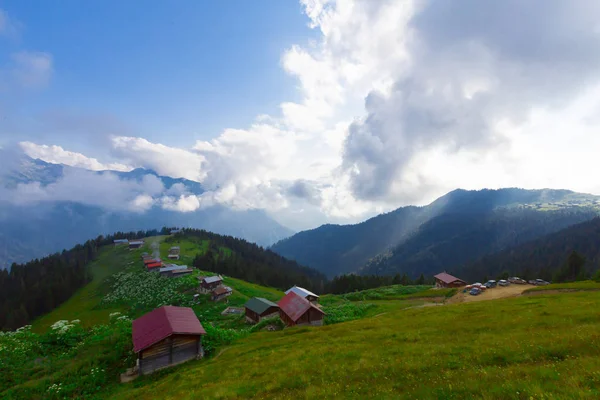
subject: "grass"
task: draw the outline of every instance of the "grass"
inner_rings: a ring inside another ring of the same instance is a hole
[[[111,312],[122,311],[122,307],[104,308],[97,307],[108,289],[105,284],[106,278],[126,268],[130,263],[138,260],[141,251],[131,251],[124,247],[116,247],[108,246],[100,250],[98,259],[92,262],[90,266],[93,279],[89,284],[79,290],[67,301],[51,312],[35,320],[32,324],[33,332],[42,332],[55,322],[59,320],[66,320],[81,319],[84,326],[89,326],[106,323]]]
[[[119,399],[158,398],[175,399],[216,398],[220,399],[253,398],[294,399],[298,398],[459,399],[471,398],[492,399],[597,399],[600,395],[600,320],[595,312],[600,306],[600,294],[592,292],[578,292],[536,298],[524,297],[483,302],[393,311],[379,317],[315,328],[295,328],[277,332],[263,332],[254,334],[233,344],[216,360],[194,361],[175,368],[165,375],[144,377],[131,384],[120,386],[111,398]]]
[[[580,281],[576,282],[562,283],[552,284],[544,286],[537,286],[526,290],[524,293],[539,292],[554,290],[592,290],[600,290],[600,283],[598,282],[587,280],[589,281]]]

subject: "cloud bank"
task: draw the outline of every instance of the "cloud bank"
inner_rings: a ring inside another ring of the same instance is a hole
[[[328,220],[353,221],[406,204],[423,204],[452,189],[513,186],[563,188],[600,193],[600,184],[589,178],[600,141],[597,132],[600,120],[600,2],[553,0],[543,2],[455,0],[440,1],[344,0],[301,0],[309,25],[321,34],[317,42],[293,44],[282,54],[281,67],[296,79],[300,100],[281,102],[279,114],[257,116],[255,123],[246,129],[228,128],[212,140],[196,142],[184,150],[134,136],[112,136],[110,152],[120,159],[120,166],[148,167],[162,174],[201,182],[206,192],[198,196],[176,189],[164,199],[137,189],[121,201],[140,209],[154,205],[184,213],[218,203],[237,208],[262,208],[297,228],[307,228]],[[42,158],[93,169],[105,164],[54,146],[29,145]],[[29,63],[41,71],[46,69],[43,59]]]

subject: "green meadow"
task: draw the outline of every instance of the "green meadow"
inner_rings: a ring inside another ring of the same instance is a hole
[[[322,398],[379,399],[600,399],[600,284],[591,281],[532,288],[523,297],[459,304],[445,304],[445,300],[456,294],[454,289],[436,290],[426,286],[392,286],[339,295],[323,295],[320,300],[326,314],[324,327],[302,327],[271,331],[262,330],[265,324],[252,328],[245,323],[243,315],[221,315],[228,306],[241,307],[250,297],[259,296],[276,301],[284,295],[282,291],[227,277],[224,283],[234,289],[227,302],[213,303],[206,294],[194,299],[197,276],[212,273],[195,270],[193,275],[174,279],[160,277],[143,269],[139,254],[152,251],[150,241],[145,248],[134,251],[117,247],[105,247],[91,266],[93,280],[57,309],[34,322],[32,330],[0,335],[0,399],[60,399],[64,398],[117,399],[237,399],[241,398],[274,399]],[[119,383],[119,374],[134,364],[131,341],[131,319],[163,303],[191,306],[209,332],[204,341],[208,355],[205,359],[186,363],[124,384]],[[194,255],[209,245],[184,240],[180,243],[167,243],[159,236],[161,255],[164,259],[171,245],[180,245],[183,259],[176,263],[191,265]]]

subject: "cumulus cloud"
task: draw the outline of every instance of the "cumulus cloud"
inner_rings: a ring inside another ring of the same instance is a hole
[[[5,190],[4,200],[21,205],[33,204],[41,202],[51,202],[64,201],[80,203],[88,205],[97,206],[110,211],[126,211],[143,212],[150,208],[153,203],[152,194],[162,193],[164,189],[160,180],[156,176],[148,175],[139,181],[135,180],[122,179],[110,172],[98,173],[82,169],[70,168],[64,170],[63,175],[53,183],[43,185],[39,182],[21,183],[11,190]]]
[[[36,88],[45,86],[49,81],[52,75],[53,69],[53,58],[51,54],[44,52],[22,51],[12,54],[11,58],[13,63],[12,73],[15,79],[21,86],[29,88]]]
[[[156,171],[159,174],[179,178],[184,178],[196,181],[201,181],[205,178],[206,174],[202,167],[205,160],[203,156],[188,150],[171,147],[161,144],[149,142],[148,140],[137,137],[116,136],[112,138],[112,143],[115,153],[120,156],[130,164],[137,165]]]
[[[400,73],[389,93],[370,92],[365,101],[367,116],[352,124],[345,144],[344,166],[351,175],[353,194],[361,199],[379,200],[397,196],[414,186],[409,182],[405,185],[397,184],[414,172],[411,161],[420,154],[436,149],[444,154],[456,153],[461,150],[496,151],[506,150],[512,135],[507,125],[519,126],[526,123],[536,108],[561,110],[588,86],[599,84],[600,46],[597,18],[600,13],[600,5],[596,2],[580,2],[573,4],[562,1],[547,1],[542,8],[537,4],[512,1],[490,3],[474,1],[431,2],[414,15],[406,29],[411,33],[408,47],[411,58],[410,65]]]
[[[103,164],[94,158],[90,158],[80,153],[68,151],[60,146],[52,145],[40,145],[30,142],[20,142],[19,144],[25,154],[34,159],[40,159],[49,163],[62,164],[86,169],[96,171],[106,170],[123,171],[129,171],[134,168],[120,163],[111,163]]]
[[[281,57],[282,68],[297,80],[299,101],[282,101],[278,115],[261,115],[247,129],[225,129],[217,138],[197,142],[188,150],[129,136],[114,136],[111,141],[113,152],[124,165],[142,166],[168,176],[181,177],[200,182],[207,191],[198,196],[177,185],[160,193],[135,192],[124,202],[186,212],[220,203],[236,208],[263,208],[284,220],[316,225],[326,219],[341,221],[355,220],[405,204],[423,204],[456,187],[470,188],[511,186],[532,187],[564,187],[582,191],[600,192],[600,188],[588,178],[599,143],[597,110],[600,103],[600,3],[591,0],[574,2],[551,0],[545,2],[454,0],[440,1],[424,0],[301,0],[311,27],[320,32],[318,40],[303,44],[291,44]]]

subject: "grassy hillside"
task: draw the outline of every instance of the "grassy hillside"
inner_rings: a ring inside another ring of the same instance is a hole
[[[579,399],[594,399],[600,397],[600,322],[595,311],[600,305],[600,296],[592,291],[539,297],[524,297],[486,302],[393,311],[373,318],[317,328],[298,328],[275,332],[258,333],[237,342],[215,359],[191,362],[161,376],[143,377],[132,384],[120,386],[112,398],[123,399],[151,398],[174,399],[214,398],[229,399],[250,397],[288,399],[305,398],[460,399],[471,398],[494,399],[540,399],[544,398]]]
[[[0,399],[54,399],[65,398],[122,399],[274,398],[283,399],[311,398],[526,399],[558,398],[596,399],[600,393],[600,322],[596,311],[600,305],[600,284],[588,282],[545,288],[553,290],[515,298],[462,304],[441,305],[455,290],[433,290],[426,286],[393,286],[340,295],[324,295],[320,300],[327,315],[325,326],[292,328],[274,332],[254,331],[245,325],[241,316],[220,314],[226,306],[243,305],[250,296],[263,296],[275,301],[283,295],[281,291],[227,277],[224,282],[235,290],[228,303],[212,303],[202,296],[199,303],[192,302],[196,276],[168,279],[143,271],[138,252],[107,246],[93,266],[94,280],[52,313],[36,321],[35,330],[41,332],[58,319],[70,320],[40,334],[25,330],[0,336]],[[131,341],[131,319],[146,310],[173,301],[192,306],[209,333],[203,341],[210,350],[210,356],[122,384],[118,383],[119,374],[134,364]],[[182,262],[204,246],[181,241],[182,254]],[[426,298],[432,298],[440,307],[427,307]],[[118,310],[129,316],[109,315]],[[162,257],[166,250],[163,242],[160,246]],[[558,292],[558,288],[581,291]]]

